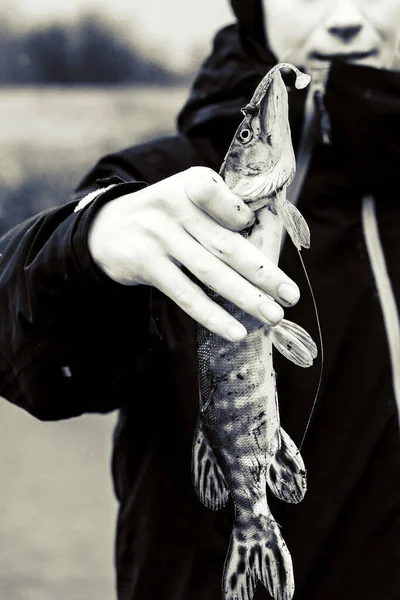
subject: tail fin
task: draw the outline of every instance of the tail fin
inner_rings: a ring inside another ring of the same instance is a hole
[[[278,524],[272,518],[261,515],[252,516],[250,523],[240,525],[238,519],[236,519],[225,564],[223,582],[223,600],[252,600],[258,580],[264,585],[275,600],[291,600],[294,593],[294,582],[292,560],[288,549],[281,535]]]
[[[287,433],[281,427],[281,444],[270,464],[267,474],[267,479],[269,487],[276,497],[290,503],[298,503],[303,499],[307,489],[307,479],[305,466],[299,450]]]

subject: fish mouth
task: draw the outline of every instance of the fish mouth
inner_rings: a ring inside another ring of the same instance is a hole
[[[323,53],[316,51],[310,53],[309,57],[312,59],[327,62],[331,62],[334,60],[338,60],[344,62],[349,62],[353,61],[362,60],[374,56],[378,55],[378,51],[375,47],[374,49],[366,51],[339,52],[333,53]]]
[[[245,117],[237,131],[234,140],[235,145],[230,147],[220,171],[232,191],[253,207],[266,206],[293,178],[295,171],[295,161],[288,119],[288,109],[287,90],[279,70],[284,67],[291,67],[296,73],[295,85],[299,90],[309,84],[310,76],[303,73],[288,63],[279,63],[266,75],[257,88],[250,102],[242,110]]]
[[[290,183],[294,175],[295,169],[295,160],[291,141],[290,130],[286,127],[287,117],[287,103],[284,96],[287,92],[280,73],[277,72],[259,106],[259,113],[253,117],[252,126],[259,132],[260,146],[260,158],[255,161],[255,165],[247,164],[246,169],[246,175],[237,182],[233,191],[238,195],[251,207],[255,210],[269,204],[272,198]]]
[[[292,149],[290,131],[285,125],[288,121],[286,96],[287,98],[287,91],[280,72],[277,70],[259,106],[259,113],[256,117],[260,131],[260,136],[264,141],[264,147],[269,147],[270,157],[270,168],[253,176],[252,181],[247,190],[245,200],[250,206],[263,200],[265,204],[286,185],[291,181],[295,170],[295,161]]]

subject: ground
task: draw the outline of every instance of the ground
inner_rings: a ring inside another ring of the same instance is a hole
[[[100,416],[84,416],[71,420],[54,423],[39,422],[17,408],[11,406],[2,399],[0,409],[0,598],[7,600],[108,600],[114,599],[113,544],[116,510],[109,469],[112,431],[116,415]]]

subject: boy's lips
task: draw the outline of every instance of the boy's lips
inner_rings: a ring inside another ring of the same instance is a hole
[[[323,53],[316,51],[311,52],[309,56],[311,59],[325,61],[339,60],[346,61],[356,60],[360,60],[374,56],[378,55],[378,51],[376,48],[368,51],[339,52],[335,53]]]

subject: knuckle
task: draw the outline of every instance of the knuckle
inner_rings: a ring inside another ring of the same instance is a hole
[[[163,229],[158,227],[154,227],[144,223],[139,240],[140,239],[144,241],[139,247],[139,242],[135,251],[135,256],[137,260],[142,259],[140,260],[149,262],[149,254],[158,254],[165,243],[166,236]]]
[[[267,265],[262,265],[256,270],[255,277],[255,282],[260,286],[268,285],[271,281],[271,272],[270,267],[269,269]]]
[[[136,253],[133,259],[131,258],[132,269],[134,273],[135,279],[145,284],[152,284],[157,281],[161,268],[158,263],[159,262],[157,253],[148,248],[149,252],[147,254],[145,251]]]
[[[192,296],[188,287],[182,284],[180,284],[175,287],[174,292],[174,296],[178,304],[181,306],[187,307],[191,305],[192,301],[191,303]]]
[[[188,196],[192,202],[201,208],[206,208],[211,203],[212,203],[218,192],[219,182],[212,170],[205,167],[192,167],[189,171],[189,175],[186,181],[185,189]]]
[[[232,233],[223,229],[219,229],[216,233],[213,239],[213,249],[219,254],[227,257],[231,257],[235,253],[236,249],[236,241]]]
[[[164,193],[159,193],[153,197],[153,204],[156,210],[169,213],[175,208],[175,196],[167,191],[162,192]]]
[[[198,228],[200,222],[200,218],[198,214],[187,214],[183,213],[180,219],[180,223],[183,228],[188,231],[192,231]]]
[[[254,300],[252,291],[248,290],[244,290],[239,294],[238,301],[238,305],[246,312],[247,312],[251,311],[254,307]]]
[[[145,255],[145,257],[150,247],[154,251],[159,251],[168,247],[172,239],[175,239],[177,229],[176,225],[178,221],[173,215],[159,213],[161,211],[155,211],[147,213],[147,214],[140,224],[140,238],[143,242],[138,244],[138,237],[134,240],[137,251]]]
[[[209,282],[209,281],[212,277],[212,269],[208,262],[207,261],[199,263],[196,267],[196,274],[198,278],[204,282],[206,281]]]
[[[209,330],[214,332],[218,330],[219,321],[214,312],[215,311],[209,311],[203,315],[202,322],[205,327]]]

